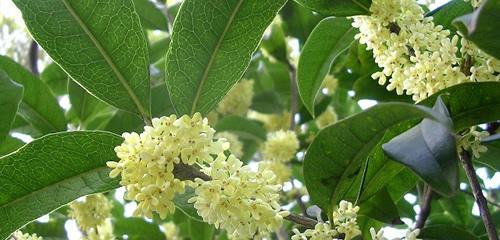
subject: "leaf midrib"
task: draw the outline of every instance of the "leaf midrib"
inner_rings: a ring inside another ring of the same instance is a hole
[[[109,55],[103,47],[90,30],[83,21],[78,15],[67,0],[59,0],[63,3],[70,14],[90,39],[95,46],[96,47],[112,70],[115,75],[125,89],[128,94],[138,109],[143,118],[147,118],[149,115],[142,104],[129,85],[120,71],[114,63]]]
[[[244,0],[239,0],[238,4],[236,6],[231,14],[225,27],[211,55],[208,63],[204,70],[204,72],[201,79],[200,78],[200,83],[197,88],[196,94],[194,99],[193,102],[191,110],[191,115],[195,113],[196,107],[200,97],[203,87],[208,76],[209,71],[212,65],[225,37],[230,27]]]

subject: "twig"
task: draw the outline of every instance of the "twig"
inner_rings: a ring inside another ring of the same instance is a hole
[[[486,201],[490,204],[499,208],[500,208],[500,204],[493,201],[490,201],[492,200],[486,198]],[[459,190],[462,192],[470,196],[474,197],[474,194],[473,193],[466,190]]]
[[[498,240],[498,237],[495,226],[493,222],[488,208],[486,199],[483,194],[476,174],[475,173],[474,168],[472,164],[471,157],[469,152],[462,148],[462,150],[460,153],[460,159],[463,167],[470,183],[471,188],[477,204],[483,221],[488,234],[489,240]]]
[[[211,177],[192,166],[181,163],[177,164],[176,164],[174,168],[173,173],[175,177],[176,178],[180,180],[193,180],[197,178],[199,178],[206,181],[210,181]]]
[[[296,68],[288,61],[287,60],[287,65],[289,70],[290,78],[290,88],[291,92],[290,107],[290,112],[291,116],[290,123],[290,130],[294,130],[295,126],[295,115],[297,112],[298,96],[296,74]]]
[[[283,218],[294,223],[304,226],[306,228],[310,229],[314,229],[316,224],[318,223],[316,220],[303,216],[298,215],[291,213],[287,216]]]
[[[424,186],[425,190],[424,189],[424,194],[422,197],[422,202],[420,206],[420,212],[419,214],[414,228],[417,229],[422,229],[425,224],[426,221],[430,214],[431,209],[432,193],[432,188],[428,185]]]
[[[33,74],[38,76],[39,75],[38,64],[38,44],[34,41],[32,41],[30,46],[29,53],[29,62],[31,71]]]

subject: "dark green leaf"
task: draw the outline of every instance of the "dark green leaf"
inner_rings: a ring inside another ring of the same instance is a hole
[[[224,96],[229,90],[241,77],[250,62],[251,56],[257,47],[265,30],[275,17],[277,13],[287,0],[251,0],[223,1],[185,0],[182,5],[175,22],[170,46],[167,54],[166,73],[166,81],[173,104],[178,114],[191,114],[195,112],[208,113]]]
[[[500,45],[493,39],[500,39],[500,33],[495,23],[500,22],[500,1],[496,0],[485,0],[481,5],[481,6],[469,14],[456,18],[453,22],[464,36],[464,37],[477,45],[480,49],[494,57],[500,60]]]
[[[254,120],[250,120],[250,119],[238,116],[227,116],[217,121],[215,128],[215,130],[219,132],[226,131],[232,132],[236,134],[241,138],[252,139],[259,141],[264,141],[266,138],[266,132],[262,125],[258,122]]]
[[[23,87],[20,85],[12,81],[7,74],[7,73],[0,69],[0,132],[0,144],[3,144],[4,139],[8,136],[10,130],[16,116],[18,108],[23,96]]]
[[[480,163],[487,166],[493,170],[497,172],[500,172],[500,141],[496,141],[488,142],[483,144],[489,149],[485,152],[480,154],[480,158],[475,160]]]
[[[368,99],[375,100],[381,102],[393,101],[406,102],[413,102],[411,96],[407,95],[398,95],[393,91],[387,91],[386,86],[379,85],[377,81],[371,78],[371,74],[368,74],[359,78],[354,82],[353,89],[355,92],[354,98],[357,100],[364,99]]]
[[[468,196],[463,193],[461,193],[449,198],[440,198],[438,201],[441,207],[442,207],[447,218],[453,220],[455,224],[459,225],[463,228],[466,228],[469,223],[473,220],[473,216],[471,214],[472,209],[473,205],[472,196]]]
[[[111,133],[92,131],[84,132],[75,131],[47,135],[31,142],[12,154],[0,158],[0,183],[2,187],[0,191],[0,239],[4,239],[17,229],[29,222],[34,220],[79,197],[93,193],[106,191],[119,186],[117,179],[110,179],[108,176],[110,169],[104,164],[108,161],[117,159],[113,149],[123,141],[121,137]]]
[[[288,1],[284,8],[279,12],[283,19],[283,27],[285,31],[285,35],[289,35],[297,38],[301,47],[304,44],[309,35],[316,26],[325,16],[316,13],[309,9],[302,6],[295,1]]]
[[[338,18],[330,17],[322,20],[313,31],[305,44],[300,56],[297,71],[297,80],[298,90],[305,106],[311,113],[314,117],[314,102],[317,94],[325,77],[329,72],[333,61],[347,48],[354,39],[356,31],[351,25],[351,20],[344,18]]]
[[[19,107],[18,113],[30,124],[38,131],[44,134],[66,130],[66,122],[62,108],[58,104],[57,99],[52,94],[47,85],[38,79],[23,67],[7,57],[0,56],[0,69],[2,69],[8,74],[11,79],[24,87],[24,94],[23,99]]]
[[[344,17],[344,16],[365,15],[369,15],[370,13],[371,0],[295,0],[304,6],[322,14],[329,15]]]
[[[117,111],[109,121],[104,128],[105,130],[120,134],[124,132],[142,132],[143,127],[144,123],[138,116],[124,111]],[[155,87],[151,90],[152,100],[152,109],[153,117],[157,117],[168,116],[174,113],[166,87],[162,83],[162,85]]]
[[[192,220],[189,221],[190,227],[190,232],[191,240],[200,240],[213,239],[214,233],[215,235],[215,230],[214,226],[206,223]]]
[[[397,224],[401,223],[397,207],[396,206],[388,191],[384,188],[372,197],[362,204],[360,205],[360,209],[359,214],[372,218],[385,223],[393,224]]]
[[[193,204],[188,202],[189,199],[195,196],[195,190],[188,186],[183,194],[177,194],[174,199],[174,204],[175,202],[176,209],[181,211],[187,216],[191,219],[196,221],[203,222],[203,220],[198,214],[196,208],[194,208]]]
[[[444,195],[452,196],[458,188],[458,157],[456,149],[456,139],[454,133],[448,128],[452,125],[445,126],[442,122],[437,122],[433,120],[424,119],[421,123],[383,145],[384,152],[396,161],[405,165],[411,169],[426,182],[436,191]],[[443,102],[439,98],[433,110],[436,114],[443,114],[445,117],[449,117]]]
[[[150,106],[149,65],[147,42],[141,27],[139,19],[131,0],[113,0],[102,2],[94,1],[44,0],[39,1],[23,0],[15,0],[14,2],[21,11],[26,24],[32,36],[44,49],[68,74],[73,79],[98,98],[118,108],[140,114],[144,118],[150,115]]]
[[[16,138],[9,136],[7,136],[0,145],[0,156],[6,155],[18,149],[25,144],[24,143],[24,142]]]
[[[151,45],[149,49],[150,62],[153,63],[157,62],[158,61],[166,55],[170,42],[170,37],[166,37],[157,41],[152,44]]]
[[[67,89],[69,77],[68,76],[56,63],[51,63],[42,71],[40,75],[40,79],[47,84],[54,94],[58,96],[63,95],[67,93]]]
[[[456,130],[462,130],[471,126],[494,121],[500,119],[500,83],[496,82],[481,82],[479,83],[466,83],[453,86],[440,91],[419,103],[420,104],[426,106],[432,106],[440,95],[446,105]]]
[[[473,11],[473,9],[470,3],[465,1],[459,0],[453,0],[441,6],[426,14],[426,16],[433,16],[433,21],[436,25],[440,25],[454,33],[456,30],[452,23],[454,19],[458,17],[469,13]]]
[[[167,19],[163,12],[152,2],[149,0],[133,0],[135,7],[135,9],[140,18],[141,23],[145,28],[153,30],[157,30],[168,31],[168,24]]]
[[[129,237],[126,239],[135,240],[145,239],[152,240],[164,240],[165,236],[160,230],[159,225],[145,221],[143,218],[128,217],[128,218],[113,219],[113,228],[114,234],[120,238],[121,236],[126,235]]]
[[[339,195],[352,187],[353,181],[351,180],[359,174],[363,160],[364,162],[372,150],[379,142],[387,130],[398,125],[403,122],[411,120],[417,120],[426,117],[437,118],[429,109],[424,109],[411,104],[401,103],[384,103],[375,106],[365,111],[343,120],[320,131],[310,146],[305,156],[304,165],[304,173],[306,186],[313,202],[325,210],[330,210],[330,203],[342,200]],[[340,197],[332,200],[333,196]]]
[[[44,239],[51,240],[62,240],[67,239],[66,233],[64,225],[65,225],[66,219],[58,218],[50,218],[48,222],[44,223],[39,222],[35,221],[29,224],[22,229],[22,233],[36,234]]]
[[[68,86],[68,90],[69,98],[71,105],[71,107],[80,121],[84,125],[92,117],[100,111],[104,109],[107,106],[103,102],[91,95],[75,82],[71,80]]]
[[[436,225],[432,226],[426,227],[422,229],[418,237],[426,240],[451,240],[449,239],[458,240],[478,240],[479,238],[475,236],[471,233],[462,228],[450,225]]]
[[[282,27],[283,24],[281,19],[273,21],[270,27],[270,34],[262,40],[261,44],[261,48],[263,49],[274,58],[282,62],[288,62],[288,57],[286,37]]]
[[[251,104],[250,108],[261,113],[282,113],[283,111],[283,105],[280,97],[276,92],[272,91],[265,91],[255,95],[252,100],[252,104]]]

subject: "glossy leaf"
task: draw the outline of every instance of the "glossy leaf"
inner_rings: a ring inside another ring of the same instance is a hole
[[[24,94],[23,99],[19,107],[18,113],[30,124],[38,131],[44,134],[66,130],[66,122],[63,110],[58,104],[57,99],[52,94],[47,85],[38,79],[30,72],[23,67],[7,57],[0,56],[0,69],[2,69],[9,75],[10,79],[18,83],[24,87]]]
[[[436,240],[447,240],[451,239],[458,240],[479,240],[479,238],[473,235],[473,234],[462,228],[450,225],[435,225],[433,226],[426,227],[422,229],[418,237],[423,239]]]
[[[365,15],[369,15],[370,13],[371,0],[295,0],[304,6],[309,8],[319,13],[336,16],[344,16]]]
[[[292,36],[296,38],[299,42],[300,46],[304,46],[303,45],[312,31],[316,26],[325,16],[321,14],[318,14],[309,9],[304,7],[295,1],[288,1],[287,3],[280,12],[280,14],[283,19],[283,27],[286,35]]]
[[[8,136],[12,125],[16,116],[18,108],[23,96],[23,87],[20,85],[12,81],[7,74],[7,73],[0,69],[0,132],[0,144],[3,144],[4,139]]]
[[[106,104],[101,101],[88,93],[80,86],[76,82],[72,81],[68,84],[68,90],[69,98],[71,105],[71,107],[80,121],[81,124],[83,125],[92,117],[104,108],[106,107]]]
[[[6,155],[16,150],[25,144],[24,143],[24,142],[19,139],[15,138],[11,136],[7,136],[0,145],[0,156]]]
[[[68,89],[68,84],[69,78],[67,74],[55,63],[51,63],[46,67],[43,70],[40,75],[40,79],[47,84],[54,94],[57,96],[63,95],[67,93]]]
[[[234,133],[243,138],[256,140],[260,141],[264,141],[266,138],[266,132],[262,125],[259,122],[242,117],[236,116],[227,116],[217,121],[215,126],[215,130],[219,132],[224,131],[229,131]]]
[[[456,30],[452,23],[454,19],[458,17],[469,13],[473,11],[473,9],[470,3],[465,1],[459,0],[453,0],[441,6],[426,14],[426,16],[433,16],[433,21],[436,25],[440,25],[454,33]]]
[[[141,27],[139,19],[131,0],[112,0],[103,2],[95,1],[45,0],[36,1],[23,0],[15,0],[14,2],[21,11],[25,22],[32,36],[44,49],[54,61],[62,67],[69,76],[94,95],[104,101],[118,108],[139,114],[144,118],[150,116],[149,103],[150,92],[147,42]]]
[[[121,236],[126,235],[129,237],[126,239],[137,240],[141,239],[158,240],[165,240],[165,235],[160,230],[159,226],[157,224],[148,222],[142,218],[130,217],[125,218],[113,219],[113,231],[116,236]]]
[[[401,223],[397,207],[396,206],[388,191],[384,188],[372,197],[365,202],[365,203],[360,205],[360,209],[359,214],[372,218],[385,223],[394,224]]]
[[[476,159],[475,160],[483,165],[484,165],[497,172],[500,172],[500,157],[497,156],[500,156],[500,141],[496,140],[498,141],[486,142],[488,143],[482,143],[489,149],[485,152],[480,154],[480,158]]]
[[[215,228],[214,226],[204,222],[195,221],[190,219],[189,223],[190,229],[191,240],[200,240],[213,239],[215,232]]]
[[[333,61],[346,49],[354,39],[357,30],[351,26],[351,20],[344,18],[337,18],[332,17],[322,20],[313,31],[305,44],[300,56],[297,71],[297,77],[298,91],[305,106],[314,117],[314,102],[320,88],[325,77],[329,72]]]
[[[182,5],[174,23],[172,38],[167,56],[166,67],[166,81],[173,104],[178,114],[191,114],[195,112],[208,113],[224,96],[241,77],[249,64],[252,54],[257,47],[265,30],[275,17],[277,13],[287,0],[251,0],[223,1],[185,0]]]
[[[325,210],[330,209],[330,203],[342,200],[340,199],[332,199],[333,196],[338,196],[350,188],[354,182],[349,180],[358,175],[362,164],[381,139],[386,131],[404,122],[408,121],[421,119],[427,117],[435,119],[438,118],[428,109],[410,104],[400,103],[383,103],[338,122],[320,131],[309,147],[306,153],[304,163],[304,173],[306,186],[313,202]]]
[[[454,129],[458,130],[462,130],[471,126],[495,121],[500,119],[500,82],[480,82],[478,83],[466,83],[453,86],[440,91],[419,103],[421,105],[432,107],[437,99],[440,95],[446,105],[454,125]]]
[[[145,28],[153,30],[157,30],[168,31],[168,22],[166,17],[164,13],[152,2],[148,0],[133,0],[136,12],[137,12],[140,18],[141,23]]]
[[[177,194],[174,199],[174,204],[175,202],[176,209],[181,211],[192,220],[198,221],[199,222],[203,222],[203,220],[198,214],[196,208],[194,208],[193,204],[188,202],[189,199],[195,196],[195,190],[188,186],[183,194]]]
[[[499,39],[500,35],[496,23],[500,22],[500,2],[497,0],[485,0],[474,12],[457,18],[453,22],[464,36],[467,39],[471,41],[479,47],[479,48],[497,59],[500,59],[500,45],[493,39]]]
[[[110,133],[93,131],[83,132],[74,131],[47,135],[31,142],[12,154],[0,158],[0,183],[2,187],[0,191],[0,239],[4,239],[17,229],[29,222],[34,220],[79,197],[93,193],[106,191],[118,187],[118,179],[110,179],[108,176],[110,169],[106,167],[105,162],[117,159],[113,148],[123,141],[121,137]]]
[[[411,169],[426,182],[436,191],[444,195],[452,196],[458,188],[458,157],[456,149],[456,138],[454,132],[450,131],[451,121],[448,126],[433,120],[424,119],[421,123],[383,145],[384,152],[393,159],[405,165]],[[433,110],[437,114],[442,114],[446,117],[449,116],[443,102],[439,98]]]

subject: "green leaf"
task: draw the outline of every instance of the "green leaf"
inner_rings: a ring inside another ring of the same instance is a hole
[[[9,58],[0,55],[0,69],[2,69],[8,74],[11,79],[24,87],[24,94],[23,99],[19,107],[18,113],[38,131],[44,134],[66,130],[66,122],[63,110],[58,104],[57,99],[52,94],[47,85],[38,79],[29,71]]]
[[[496,140],[498,141],[486,142],[488,143],[482,143],[489,149],[485,152],[481,154],[479,159],[475,159],[475,161],[487,166],[493,170],[497,172],[500,172],[500,141]]]
[[[494,39],[500,39],[500,33],[498,30],[496,23],[500,22],[500,1],[496,0],[485,0],[481,5],[481,6],[469,14],[456,18],[453,22],[465,38],[476,44],[479,48],[497,59],[500,59],[500,46]]]
[[[104,109],[106,105],[98,99],[91,95],[75,82],[71,81],[68,86],[68,90],[69,98],[71,105],[71,107],[80,121],[84,125],[92,117],[100,111]]]
[[[12,154],[0,158],[0,189],[0,239],[5,239],[14,231],[27,223],[36,219],[79,197],[90,194],[110,190],[119,186],[118,179],[110,179],[108,175],[110,170],[104,163],[116,159],[116,155],[113,149],[123,141],[121,137],[111,133],[94,131],[76,131],[50,134],[31,142]]]
[[[454,129],[458,130],[462,130],[471,126],[495,121],[500,119],[500,82],[480,82],[478,83],[465,83],[453,86],[440,91],[425,99],[418,104],[432,107],[437,99],[440,95],[446,105],[454,125]]]
[[[424,119],[421,123],[383,145],[384,152],[396,161],[405,165],[411,169],[426,182],[436,191],[444,195],[449,196],[453,195],[458,188],[458,157],[456,149],[456,139],[454,134],[449,127],[433,120],[428,119]],[[442,114],[447,117],[448,114],[443,102],[439,98],[433,110],[437,114]]]
[[[164,13],[157,7],[156,7],[154,3],[149,0],[133,0],[134,5],[136,11],[140,18],[141,23],[145,28],[153,30],[157,30],[168,31],[168,21]]]
[[[66,94],[68,89],[67,89],[69,78],[67,74],[55,63],[51,63],[42,71],[40,75],[40,79],[47,84],[54,94],[58,96]]]
[[[342,17],[348,16],[361,15],[369,15],[370,11],[369,9],[371,5],[372,1],[370,0],[295,0],[302,5],[315,11],[326,15],[330,15]]]
[[[406,102],[412,103],[413,101],[410,95],[398,95],[393,91],[387,91],[386,86],[379,85],[377,81],[371,78],[371,72],[370,74],[359,77],[361,78],[356,79],[353,86],[353,90],[356,92],[354,97],[356,100],[367,99],[375,100],[381,102],[393,101]]]
[[[12,125],[16,116],[18,108],[23,96],[23,87],[20,85],[12,81],[7,74],[7,73],[0,69],[0,118],[0,144],[3,144],[4,139],[8,136]]]
[[[471,233],[462,228],[450,225],[433,225],[435,226],[424,227],[421,231],[418,237],[419,238],[427,240],[447,240],[451,239],[458,240],[478,240],[479,238],[475,236]]]
[[[235,83],[240,79],[250,62],[252,54],[256,49],[264,32],[287,0],[247,0],[223,1],[185,0],[182,5],[175,22],[166,62],[166,81],[173,104],[178,114],[192,114],[197,111],[205,114],[214,108]]]
[[[104,128],[105,130],[120,134],[124,132],[142,132],[143,127],[144,123],[138,116],[124,111],[117,111],[109,121]],[[166,86],[160,84],[159,86],[152,88],[151,92],[153,105],[152,104],[152,109],[153,117],[157,117],[168,116],[175,113],[172,107]]]
[[[299,45],[302,46],[312,31],[316,26],[325,16],[316,13],[307,8],[305,8],[295,1],[288,1],[280,12],[280,14],[283,19],[283,27],[285,31],[285,35],[296,37],[299,41]]]
[[[251,139],[259,141],[264,141],[266,138],[266,132],[262,125],[257,121],[248,119],[248,118],[237,116],[227,116],[217,121],[215,128],[217,132],[227,131],[232,132],[238,135],[239,137],[247,139]]]
[[[115,236],[120,236],[126,235],[129,237],[126,239],[135,240],[143,239],[156,240],[164,240],[165,236],[160,230],[159,226],[157,224],[148,222],[142,218],[130,217],[125,218],[113,219],[113,229]]]
[[[197,210],[193,205],[192,203],[188,203],[189,199],[195,196],[195,191],[194,189],[190,187],[186,187],[185,193],[181,194],[177,194],[174,199],[174,203],[176,207],[176,209],[181,211],[182,212],[192,220],[203,222],[203,219],[198,215]]]
[[[170,42],[170,37],[166,37],[157,41],[150,45],[149,51],[150,61],[152,63],[154,63],[158,61],[166,55]]]
[[[357,30],[351,26],[351,19],[330,17],[323,20],[319,23],[313,31],[305,44],[301,53],[297,69],[297,77],[298,91],[305,106],[314,117],[314,102],[317,94],[325,77],[329,72],[333,61],[344,51],[345,51],[354,39]]]
[[[206,223],[192,220],[190,220],[189,223],[191,240],[200,240],[213,239],[214,233],[215,235],[215,230],[214,226]]]
[[[270,113],[268,114],[277,113],[282,113],[283,111],[283,104],[281,99],[279,95],[274,91],[265,91],[255,95],[252,100],[252,105],[251,103],[250,109],[252,109],[261,113]]]
[[[440,25],[454,33],[456,30],[452,23],[454,19],[458,17],[469,13],[473,11],[473,9],[470,3],[465,1],[459,0],[453,0],[441,6],[426,14],[426,16],[433,16],[433,21],[436,25]]]
[[[471,211],[473,207],[472,197],[468,196],[463,193],[461,193],[449,198],[440,198],[438,201],[440,205],[443,209],[445,214],[448,219],[451,219],[457,224],[464,228],[466,228],[469,223],[473,220],[473,216],[471,215]]]
[[[22,0],[14,0],[14,2],[21,11],[25,22],[32,36],[57,64],[67,72],[69,76],[98,98],[118,108],[139,114],[144,118],[149,117],[150,107],[149,65],[147,42],[141,27],[139,19],[131,0],[112,0],[103,2],[95,1],[45,0],[40,1]]]
[[[352,178],[356,177],[360,171],[362,163],[382,138],[386,130],[390,129],[397,126],[402,122],[421,119],[427,117],[435,119],[440,117],[432,113],[429,109],[405,103],[382,103],[362,112],[345,119],[320,131],[307,150],[304,161],[304,171],[305,183],[313,202],[319,206],[324,210],[330,210],[331,203],[341,200],[340,194],[351,188],[353,183]],[[336,195],[336,199],[331,199]]]
[[[360,209],[359,214],[372,218],[385,223],[394,224],[400,224],[401,222],[397,208],[387,189],[384,188],[364,203],[360,205]]]
[[[0,156],[6,155],[18,149],[19,148],[24,145],[24,142],[16,138],[9,136],[7,136],[0,145]]]

